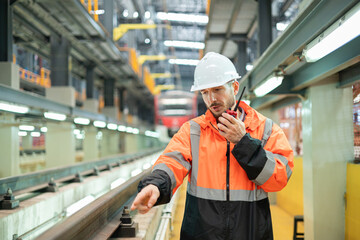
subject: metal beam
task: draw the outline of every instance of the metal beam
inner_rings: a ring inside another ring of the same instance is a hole
[[[348,9],[356,3],[352,0],[334,1],[329,1],[313,0],[306,9],[302,12],[300,14],[277,40],[271,44],[263,56],[259,58],[256,65],[249,75],[245,76],[244,81],[250,76],[253,81],[252,87],[254,87],[261,82],[278,67],[278,65],[283,63],[288,57],[293,55],[294,51],[300,48],[315,37],[329,25],[341,16]]]
[[[360,80],[360,63],[359,63],[343,71],[340,71],[339,73],[339,77],[340,81],[339,82],[338,87],[344,88],[349,87],[355,83],[355,82]]]
[[[299,90],[327,77],[359,62],[360,62],[360,36],[355,39],[340,48],[316,62],[306,65],[297,71],[292,75],[293,81],[293,86],[292,90]]]
[[[224,50],[228,39],[230,38],[232,34],[232,30],[235,23],[238,15],[240,11],[241,7],[243,1],[241,0],[236,0],[236,1],[232,10],[232,11],[229,22],[228,23],[226,31],[226,36],[223,41],[220,49],[220,53],[223,53]]]
[[[12,39],[12,9],[10,5],[11,4],[10,0],[4,0],[0,1],[0,61],[11,62],[13,58],[12,53],[13,44]]]
[[[259,46],[259,55],[261,55],[268,47],[272,42],[272,23],[271,4],[271,0],[258,0],[258,26],[259,30],[258,34],[259,34],[258,40]]]

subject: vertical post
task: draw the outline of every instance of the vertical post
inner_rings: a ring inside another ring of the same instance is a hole
[[[104,93],[105,107],[110,107],[114,106],[114,98],[115,80],[113,79],[106,79],[104,83]]]
[[[345,212],[344,189],[346,189],[346,166],[348,161],[354,159],[353,132],[352,110],[353,106],[352,97],[352,90],[350,87],[344,89],[336,88],[336,83],[311,87],[307,91],[307,99],[303,101],[302,118],[303,140],[304,143],[303,148],[304,152],[303,157],[304,220],[305,234],[306,239],[327,239],[332,240],[339,239],[343,239],[345,235]]]
[[[10,5],[10,0],[4,0],[0,1],[0,61],[7,62],[12,62],[13,58],[12,53],[13,48],[12,33],[12,9]]]
[[[247,44],[245,40],[243,41],[239,41],[237,44],[238,48],[237,61],[237,69],[240,76],[243,77],[246,73],[247,55]]]
[[[104,1],[104,11],[105,9],[104,18],[104,25],[105,29],[109,32],[111,39],[113,38],[113,29],[114,25],[113,21],[114,11],[114,1],[112,0],[108,0]]]
[[[51,71],[51,82],[52,86],[71,86],[71,78],[69,69],[70,63],[70,58],[69,60],[70,52],[70,42],[65,38],[61,36],[59,37],[54,34],[52,34],[50,38],[51,48],[51,65],[50,63]]]
[[[94,84],[94,73],[95,65],[93,64],[91,64],[86,67],[86,98],[89,99],[93,99],[95,94]]]
[[[263,55],[262,54],[272,42],[272,23],[271,4],[271,0],[258,0],[258,17],[259,35],[258,40],[259,38],[259,55]]]

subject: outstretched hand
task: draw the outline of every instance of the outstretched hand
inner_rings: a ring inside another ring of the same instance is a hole
[[[218,123],[217,125],[220,131],[219,131],[222,136],[223,136],[229,141],[235,144],[237,144],[242,138],[246,133],[245,125],[240,119],[236,118],[225,112],[218,118]]]
[[[150,184],[142,189],[137,195],[131,207],[131,211],[136,209],[140,212],[138,213],[144,214],[146,213],[153,207],[160,195],[160,192],[157,186]]]

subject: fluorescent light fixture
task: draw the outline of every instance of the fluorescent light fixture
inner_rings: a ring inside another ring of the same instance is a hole
[[[41,133],[40,135],[40,132],[31,132],[31,136],[34,137],[40,137]]]
[[[8,103],[2,102],[0,102],[0,110],[11,112],[24,114],[28,112],[29,112],[29,108],[25,106],[22,106]]]
[[[164,45],[168,47],[188,48],[193,49],[203,49],[205,48],[205,44],[202,42],[198,42],[182,41],[170,40],[166,40],[165,42],[164,40]]]
[[[48,130],[48,128],[46,127],[41,127],[40,130],[42,132],[47,132]]]
[[[284,31],[287,27],[289,24],[290,23],[279,22],[277,23],[276,24],[276,29],[279,31]]]
[[[132,127],[126,127],[126,132],[128,133],[132,133],[133,129]]]
[[[131,172],[131,177],[135,176],[141,173],[142,171],[143,170],[139,168],[137,169],[136,169],[132,171]]]
[[[167,105],[184,105],[189,103],[192,101],[189,99],[183,98],[179,98],[175,99],[176,98],[172,99],[162,99],[161,102],[162,104]]]
[[[137,128],[133,128],[132,131],[133,134],[139,134],[139,129]]]
[[[81,133],[79,129],[74,129],[73,132],[74,135],[80,134]]]
[[[158,138],[160,134],[157,132],[155,132],[147,130],[146,132],[145,130],[145,135],[151,137]]]
[[[105,128],[106,126],[106,122],[100,121],[94,121],[93,124],[95,127],[101,128]]]
[[[90,13],[92,14],[101,15],[105,13],[105,10],[104,9],[100,9],[95,11],[93,10],[91,10]]]
[[[53,112],[45,112],[44,115],[45,118],[53,120],[62,121],[66,120],[66,116],[67,115]]]
[[[198,64],[199,60],[191,59],[169,59],[169,63],[172,64],[183,65],[187,65],[196,66]]]
[[[258,97],[264,96],[265,95],[282,84],[283,76],[273,76],[273,75],[266,79],[264,83],[263,83],[258,87],[254,90],[255,95]]]
[[[27,136],[27,132],[23,131],[19,131],[18,134],[18,136]]]
[[[86,118],[78,117],[76,118],[74,118],[74,123],[77,124],[84,125],[88,125],[90,123],[90,119]]]
[[[128,17],[129,13],[127,9],[125,9],[122,14],[124,18],[125,16],[125,18]]]
[[[126,126],[122,125],[119,125],[118,127],[118,131],[125,132],[126,132]]]
[[[251,71],[253,69],[253,65],[249,63],[247,64],[246,65],[246,69],[247,71]]]
[[[108,129],[113,130],[117,130],[118,127],[117,124],[112,123],[108,123],[107,126]]]
[[[67,208],[66,209],[66,216],[69,216],[73,214],[81,209],[96,199],[91,195],[88,196],[78,201],[71,205]]]
[[[19,128],[19,130],[24,131],[34,131],[35,127],[30,125],[20,125]]]
[[[360,2],[358,4],[332,25],[327,29],[318,37],[308,44],[304,50],[303,54],[308,62],[314,62],[320,59],[334,51],[360,35],[360,29],[359,25],[360,21]]]
[[[149,163],[145,163],[143,166],[143,170],[145,170],[151,167],[151,164]]]
[[[146,11],[144,15],[145,19],[149,19],[151,16],[151,15],[150,11]]]
[[[173,21],[184,22],[196,23],[200,24],[204,24],[204,25],[208,23],[208,16],[206,15],[187,14],[179,13],[172,13],[158,12],[156,16],[157,16],[158,19],[163,20]]]
[[[110,188],[111,190],[119,186],[125,182],[126,180],[122,178],[120,178],[114,181],[110,184]]]

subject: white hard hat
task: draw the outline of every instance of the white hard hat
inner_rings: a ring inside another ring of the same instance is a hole
[[[196,91],[204,89],[209,88],[220,86],[232,80],[240,78],[237,72],[233,63],[226,57],[220,54],[212,52],[209,52],[200,60],[195,69],[194,76],[194,83],[191,88],[191,91]]]

